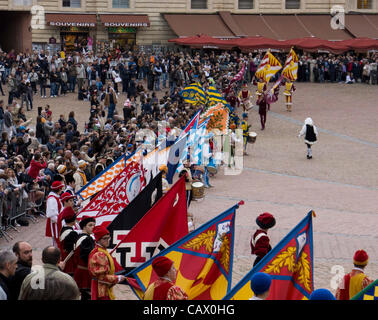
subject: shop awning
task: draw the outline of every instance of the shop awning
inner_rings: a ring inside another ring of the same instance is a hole
[[[164,17],[171,29],[180,37],[189,37],[194,36],[200,34],[205,34],[209,36],[220,38],[234,38],[235,36],[233,32],[227,27],[220,16],[216,14],[165,14]]]
[[[346,29],[356,37],[359,38],[367,37],[368,38],[378,39],[378,15],[373,15],[351,14],[345,16],[345,25]]]
[[[124,14],[101,14],[100,17],[101,24],[106,27],[149,27],[150,25],[150,21],[148,15],[144,15]]]
[[[250,37],[259,37],[276,38],[276,34],[270,27],[266,25],[261,15],[245,15],[233,14],[232,16],[235,22],[237,23],[241,30],[243,30],[244,34]]]
[[[353,38],[346,29],[333,29],[330,22],[332,17],[330,15],[314,14],[305,14],[301,15],[296,15],[296,16],[304,27],[310,34],[310,36],[333,41],[336,40],[345,40]]]
[[[47,24],[51,26],[64,27],[81,27],[92,28],[96,27],[97,23],[97,18],[95,14],[66,14],[50,13],[46,13],[45,18]]]

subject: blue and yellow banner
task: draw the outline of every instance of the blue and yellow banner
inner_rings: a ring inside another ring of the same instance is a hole
[[[234,242],[235,214],[239,204],[237,204],[190,233],[139,267],[133,270],[128,276],[136,279],[140,288],[145,291],[147,287],[157,279],[157,276],[153,270],[151,265],[154,258],[158,256],[165,256],[174,261],[174,265],[177,270],[177,274],[176,285],[185,291],[190,300],[220,300],[226,295],[231,286]],[[134,291],[140,299],[140,292]]]
[[[354,296],[351,300],[378,300],[378,279],[372,283],[360,292]]]
[[[199,83],[195,82],[186,87],[181,91],[180,90],[180,95],[184,100],[185,102],[190,103],[195,105],[200,104],[206,104],[207,102],[207,98],[206,93],[202,87]]]
[[[267,300],[302,300],[309,299],[314,287],[313,282],[313,238],[312,217],[314,212],[310,211],[302,221],[284,238],[233,288],[222,300],[249,300],[254,294],[251,288],[251,279],[253,275],[259,272],[263,272],[271,275],[272,281],[269,293]]]

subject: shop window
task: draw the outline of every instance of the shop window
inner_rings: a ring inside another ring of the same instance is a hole
[[[13,5],[16,6],[31,6],[33,4],[33,0],[13,0]]]
[[[81,0],[63,0],[63,7],[77,8],[81,8]]]
[[[112,0],[112,7],[115,8],[128,8],[130,7],[129,0]]]
[[[372,0],[357,0],[357,9],[372,9]]]
[[[285,9],[300,9],[300,0],[286,0],[285,3]]]
[[[207,9],[207,0],[191,0],[191,9]]]
[[[253,0],[239,0],[238,3],[238,9],[253,9]]]

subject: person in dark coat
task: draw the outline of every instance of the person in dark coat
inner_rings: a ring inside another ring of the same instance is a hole
[[[17,258],[14,253],[7,250],[3,250],[5,251],[0,251],[0,299],[5,300],[10,300],[12,295],[11,291],[13,286],[11,280],[15,274],[17,266]]]
[[[18,257],[17,264],[17,268],[15,274],[11,279],[12,286],[11,287],[11,295],[9,300],[17,300],[18,298],[22,283],[26,276],[31,273],[32,262],[33,260],[32,247],[28,242],[20,241],[15,243],[12,249],[14,254]]]

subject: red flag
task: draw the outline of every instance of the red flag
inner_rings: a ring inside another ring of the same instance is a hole
[[[112,254],[116,250],[117,254],[126,254],[126,264],[135,267],[139,266],[150,259],[154,255],[188,234],[187,211],[185,185],[185,177],[181,177],[172,187],[144,216],[130,231],[127,235],[119,239],[113,235],[113,241],[118,245],[112,250]]]
[[[142,167],[139,162],[132,162],[124,169],[101,191],[79,212],[77,219],[80,220],[84,216],[92,216],[96,218],[96,225],[104,224],[105,228],[140,192],[145,184]]]

